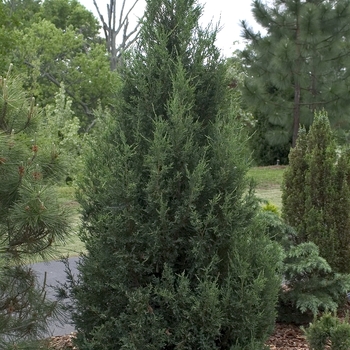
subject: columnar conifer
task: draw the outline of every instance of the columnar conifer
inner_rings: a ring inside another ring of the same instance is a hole
[[[283,216],[287,223],[295,227],[298,233],[298,238],[300,242],[312,241],[319,247],[321,256],[338,272],[350,272],[348,260],[350,252],[350,241],[348,233],[350,222],[350,211],[348,195],[350,182],[349,175],[350,171],[348,157],[349,152],[344,150],[338,155],[335,141],[326,112],[320,112],[315,115],[315,119],[308,134],[302,129],[299,134],[297,145],[290,153],[290,166],[285,171],[282,197],[283,205]]]
[[[77,305],[74,318],[78,332],[77,343],[81,349],[259,349],[274,325],[276,299],[280,281],[277,271],[282,256],[278,245],[270,241],[256,217],[258,205],[245,177],[249,164],[249,157],[243,132],[226,107],[225,67],[214,44],[216,29],[199,27],[198,22],[203,9],[193,0],[148,0],[138,45],[125,67],[120,114],[105,117],[86,157],[85,179],[81,183],[81,202],[83,209],[84,228],[82,234],[88,250],[79,263],[80,277],[72,292]]]

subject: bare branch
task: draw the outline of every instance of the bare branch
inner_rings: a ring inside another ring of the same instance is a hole
[[[122,8],[121,8],[119,20],[119,28],[122,24],[123,15],[124,11],[125,5],[126,0],[123,0]]]
[[[121,7],[119,15],[118,26],[116,22],[116,14],[117,10],[116,3],[117,0],[110,0],[109,4],[107,4],[107,23],[104,19],[95,0],[93,2],[97,11],[102,24],[105,36],[107,48],[110,55],[110,63],[111,70],[115,70],[118,64],[118,61],[122,59],[122,53],[134,43],[137,39],[140,22],[128,33],[129,17],[139,0],[134,0],[132,5],[125,14],[126,0],[122,0]],[[117,38],[122,33],[119,44],[117,44]],[[132,38],[133,34],[136,37]]]
[[[97,4],[95,0],[93,0],[94,5],[98,13],[100,20],[102,24],[106,39],[108,36],[108,27],[105,22],[104,19],[103,15],[101,13]]]

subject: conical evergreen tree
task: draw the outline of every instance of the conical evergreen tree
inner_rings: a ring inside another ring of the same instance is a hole
[[[299,234],[297,238],[299,243],[307,241],[305,224],[303,220],[305,213],[305,205],[306,195],[303,186],[305,182],[305,177],[308,166],[305,157],[307,146],[307,134],[305,129],[301,128],[299,131],[298,141],[295,147],[290,150],[289,157],[289,166],[284,173],[284,180],[282,184],[282,202],[283,206],[282,217],[290,226],[294,227]]]
[[[346,262],[350,252],[350,242],[348,236],[348,229],[350,222],[350,210],[348,197],[349,189],[349,162],[347,158],[349,152],[345,150],[338,156],[335,142],[326,111],[315,114],[315,119],[307,135],[302,128],[296,146],[290,153],[290,165],[284,174],[283,193],[282,198],[283,206],[282,215],[286,222],[297,229],[299,242],[313,241],[319,248],[321,256],[326,259],[334,270],[340,272],[349,272],[349,268]]]
[[[265,235],[263,225],[256,219],[257,203],[245,177],[249,164],[245,136],[224,105],[226,90],[224,65],[214,44],[216,30],[202,29],[197,25],[203,9],[193,0],[148,0],[138,46],[124,72],[123,103],[117,116],[109,117],[102,123],[86,159],[85,179],[81,184],[81,202],[83,209],[84,229],[81,236],[86,243],[87,253],[79,262],[80,278],[72,290],[76,303],[75,323],[78,331],[77,343],[80,349],[259,349],[274,325],[276,300],[280,282],[277,271],[281,258],[281,249]]]
[[[33,99],[28,99],[23,89],[21,80],[11,75],[10,70],[6,77],[0,79],[0,238],[0,348],[4,349],[8,346],[18,346],[23,341],[34,339],[47,333],[48,320],[57,312],[56,303],[46,300],[43,286],[39,286],[34,273],[26,264],[38,255],[46,258],[52,251],[53,242],[64,241],[69,231],[69,220],[67,214],[57,200],[58,196],[54,189],[54,185],[61,173],[60,168],[60,157],[55,148],[45,149],[35,134],[36,124],[39,119],[39,113]]]

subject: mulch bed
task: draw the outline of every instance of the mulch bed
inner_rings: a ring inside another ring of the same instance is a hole
[[[55,336],[48,339],[49,343],[49,349],[56,350],[78,350],[78,348],[74,346],[73,345],[72,340],[75,336],[75,332],[70,334],[62,336]]]
[[[275,330],[273,335],[269,339],[266,344],[268,345],[271,350],[309,350],[305,337],[302,331],[298,326],[282,324],[276,324]],[[58,336],[50,338],[49,341],[50,349],[55,350],[77,350],[79,349],[73,346],[72,341],[75,335],[73,333],[68,335],[62,336]]]
[[[270,347],[271,350],[309,350],[309,347],[306,341],[303,331],[298,326],[285,324],[276,324],[274,333],[269,339],[266,344]]]

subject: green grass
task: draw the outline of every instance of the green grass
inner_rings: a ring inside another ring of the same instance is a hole
[[[72,229],[69,236],[64,244],[58,244],[52,248],[55,248],[55,252],[53,258],[58,259],[64,256],[77,256],[86,249],[85,248],[78,235],[79,228],[81,221],[80,212],[80,208],[78,203],[75,198],[75,191],[74,187],[70,186],[63,186],[58,189],[58,191],[61,203],[72,216]]]
[[[281,187],[283,179],[283,173],[286,166],[270,166],[266,167],[254,167],[249,170],[248,175],[249,177],[253,178],[256,184],[256,193],[259,198],[266,200],[277,206],[281,210],[282,206],[281,191]]]

